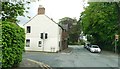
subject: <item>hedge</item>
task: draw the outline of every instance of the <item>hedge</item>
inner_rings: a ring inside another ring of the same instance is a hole
[[[2,24],[0,19],[0,68],[2,64],[1,65],[2,59],[2,47],[1,49],[2,43]]]
[[[25,42],[25,36],[24,29],[20,27],[16,24],[15,23],[7,22],[3,21],[5,22],[2,22],[2,46],[3,44],[2,49],[2,56],[3,54],[2,59],[2,68],[4,69],[8,69],[13,67],[19,64],[22,60],[22,54],[24,50]]]

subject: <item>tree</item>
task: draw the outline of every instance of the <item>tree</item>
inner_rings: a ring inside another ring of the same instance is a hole
[[[68,44],[77,44],[80,32],[80,26],[78,22],[77,24],[77,21],[74,17],[74,19],[67,17],[63,17],[65,18],[60,19],[59,24],[65,29],[66,29],[69,35],[68,34],[69,39]]]
[[[0,14],[2,14],[2,21],[7,21],[17,23],[18,22],[17,17],[18,16],[24,16],[24,12],[26,12],[24,11],[29,12],[27,11],[25,9],[24,5],[27,4],[31,3],[29,2],[24,3],[22,2],[2,2],[2,12],[1,10]],[[29,7],[28,8],[29,10]]]
[[[20,27],[14,23],[3,21],[2,24],[2,46],[3,44],[2,49],[2,69],[11,69],[11,67],[16,66],[22,61],[22,54],[24,50],[25,42],[25,33],[24,29]]]
[[[0,14],[2,14],[2,18],[0,20],[0,24],[2,24],[2,28],[0,30],[2,30],[1,34],[2,32],[2,68],[5,69],[11,69],[11,67],[18,65],[22,60],[22,54],[24,50],[25,42],[25,33],[23,28],[19,27],[16,23],[18,22],[17,17],[18,16],[24,16],[25,9],[24,4],[25,3],[20,2],[2,2],[2,11],[0,11]]]
[[[86,9],[85,7],[85,10],[80,17],[81,17],[80,19],[81,27],[82,27],[85,34],[87,34],[92,35],[94,40],[93,39],[94,44],[98,44],[102,49],[109,50],[113,50],[114,48],[114,39],[115,33],[118,33],[119,32],[118,28],[119,30],[118,21],[118,14],[117,10],[118,10],[115,4],[116,3],[101,2],[95,2],[93,3],[89,3],[89,5]]]
[[[59,24],[62,25],[68,25],[67,29],[69,30],[72,26],[73,22],[74,23],[78,21],[76,19],[68,18],[70,17],[65,17],[61,19],[60,18]]]
[[[120,0],[119,2],[115,2],[117,10],[118,18],[118,25],[119,26],[118,33],[120,38]],[[119,54],[120,52],[120,39],[119,37],[118,46],[119,44],[118,49]]]

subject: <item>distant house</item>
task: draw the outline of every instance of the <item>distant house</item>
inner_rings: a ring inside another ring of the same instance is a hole
[[[68,47],[67,44],[66,36],[65,31],[63,28],[50,18],[49,17],[45,15],[45,8],[41,6],[39,6],[38,10],[38,14],[35,16],[25,24],[24,25],[26,36],[26,43],[25,50],[28,51],[38,51],[53,52],[57,52],[64,49]]]
[[[82,31],[79,38],[81,40],[87,41],[87,35],[84,35],[83,32],[84,31]]]

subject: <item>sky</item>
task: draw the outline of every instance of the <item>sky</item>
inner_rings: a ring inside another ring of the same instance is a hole
[[[35,0],[30,2],[32,3],[29,5],[25,5],[30,7],[29,11],[28,9],[29,13],[26,14],[25,12],[25,14],[26,16],[30,16],[32,18],[28,19],[27,17],[18,17],[18,18],[20,21],[20,23],[18,24],[22,25],[26,23],[27,22],[36,15],[37,15],[37,13],[39,5],[42,5],[45,9],[45,15],[46,15],[51,18],[56,22],[58,23],[60,21],[58,20],[64,17],[68,17],[75,18],[78,20],[80,16],[80,13],[84,11],[83,6],[84,2],[83,4],[83,0],[41,0],[37,1],[39,0]],[[85,4],[86,6],[86,3]]]

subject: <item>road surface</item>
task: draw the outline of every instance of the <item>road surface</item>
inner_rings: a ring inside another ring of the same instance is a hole
[[[113,53],[105,52],[106,51],[99,53],[92,53],[87,50],[81,46],[73,45],[75,46],[70,46],[68,47],[72,49],[71,52],[67,53],[66,52],[52,53],[35,52],[27,52],[23,54],[23,58],[27,58],[37,61],[42,62],[51,66],[52,67],[118,67],[118,55],[117,55]]]

